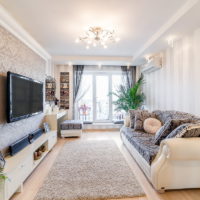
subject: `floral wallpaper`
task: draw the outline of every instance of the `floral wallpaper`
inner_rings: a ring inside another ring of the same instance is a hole
[[[37,129],[40,125],[43,119],[44,115],[42,114],[23,120],[16,122],[8,124],[6,122],[6,77],[7,71],[9,71],[24,75],[40,81],[44,81],[45,77],[45,69],[46,61],[33,51],[27,46],[17,38],[1,26],[0,27],[0,150],[4,149],[12,143],[33,131]]]

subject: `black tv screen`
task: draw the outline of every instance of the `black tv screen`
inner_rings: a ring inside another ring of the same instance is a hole
[[[7,75],[7,119],[8,123],[20,120],[40,113],[43,112],[43,83],[40,82],[24,76],[10,72],[8,72]]]

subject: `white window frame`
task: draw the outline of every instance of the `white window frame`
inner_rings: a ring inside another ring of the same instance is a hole
[[[109,119],[107,120],[97,120],[96,115],[96,76],[108,76],[109,92],[112,92],[112,75],[121,75],[121,72],[119,71],[114,71],[116,72],[110,71],[107,72],[103,71],[88,71],[84,72],[84,75],[92,75],[93,83],[93,122],[96,123],[108,123],[113,121],[113,108],[112,99],[112,95],[109,96]]]

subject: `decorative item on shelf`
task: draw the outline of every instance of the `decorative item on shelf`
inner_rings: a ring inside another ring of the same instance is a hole
[[[45,145],[42,145],[41,147],[37,149],[34,153],[34,160],[39,160],[41,158],[43,154],[47,149]]]
[[[52,109],[53,113],[58,113],[59,111],[59,107],[56,105],[54,105]]]
[[[50,131],[50,125],[49,124],[45,122],[44,124],[43,122],[43,126],[45,133],[46,133]]]
[[[56,82],[54,78],[50,76],[47,76],[46,79],[45,83],[46,87],[46,101],[54,101],[55,99],[56,86]]]
[[[57,99],[56,96],[54,102],[56,106],[59,106],[59,99]]]
[[[97,26],[93,26],[95,27],[91,27],[83,34],[85,35],[81,36],[74,41],[77,43],[81,42],[85,43],[86,47],[87,50],[88,48],[89,50],[90,46],[96,47],[97,46],[101,46],[106,49],[107,47],[108,49],[108,44],[115,43],[119,41],[120,39],[116,34],[114,30],[105,29],[101,27]]]
[[[42,146],[41,146],[40,150],[43,152],[47,151],[46,150],[46,146],[44,145]]]
[[[69,109],[69,72],[61,72],[60,75],[60,108],[63,109]]]

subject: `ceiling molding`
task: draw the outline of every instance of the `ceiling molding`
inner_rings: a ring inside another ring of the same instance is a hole
[[[31,36],[30,35],[16,20],[12,17],[4,7],[0,5],[0,25],[6,29],[11,33],[25,44],[30,48],[44,59],[46,60],[50,60],[51,58],[50,54]]]
[[[83,63],[86,64],[108,64],[114,65],[112,64],[120,65],[124,65],[131,64],[132,62],[132,58],[131,56],[127,57],[113,56],[53,56],[52,59],[54,64],[66,64],[70,62],[70,63],[75,64]]]
[[[144,53],[146,49],[147,49],[160,38],[166,32],[180,19],[192,8],[200,1],[198,0],[188,0],[170,19],[162,26],[161,27],[152,37],[148,40],[147,41],[143,46],[138,52],[137,54],[133,56],[133,58],[132,62],[135,62],[139,57],[143,56],[142,54]]]

